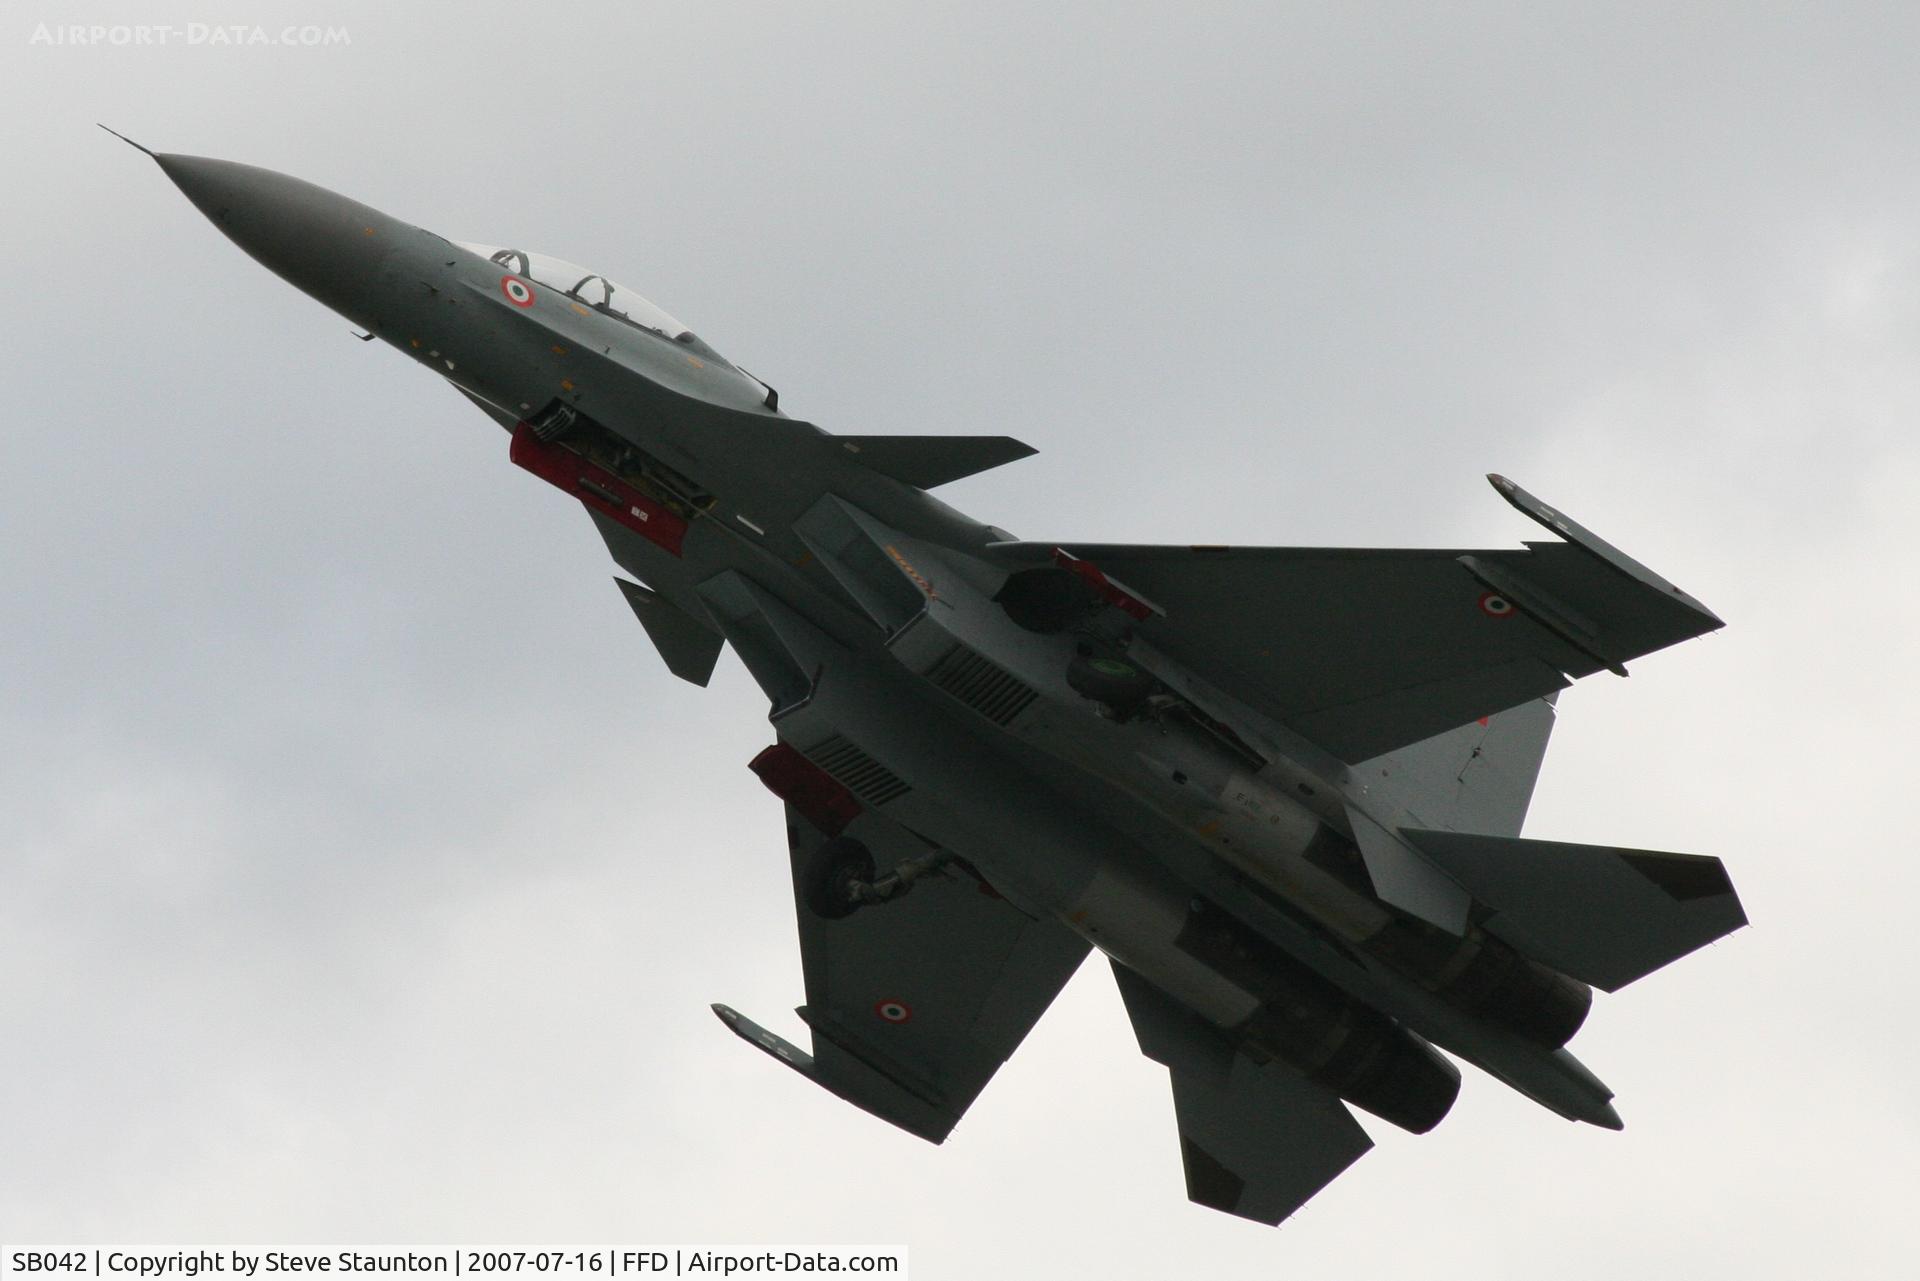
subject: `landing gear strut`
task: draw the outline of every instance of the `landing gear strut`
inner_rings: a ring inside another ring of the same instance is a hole
[[[860,841],[843,836],[829,839],[816,850],[803,869],[803,897],[810,910],[826,919],[842,919],[861,907],[884,903],[905,895],[916,882],[954,860],[952,855],[941,849],[902,862],[879,877],[871,851]]]

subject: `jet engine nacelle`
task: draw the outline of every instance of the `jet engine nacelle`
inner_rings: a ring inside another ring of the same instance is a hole
[[[1463,937],[1403,915],[1365,944],[1367,951],[1388,962],[1455,1007],[1496,1022],[1548,1049],[1564,1047],[1580,1027],[1592,1006],[1592,988],[1523,955],[1511,945],[1473,925]]]
[[[1175,946],[1262,1001],[1257,1011],[1236,1031],[1248,1048],[1282,1060],[1350,1102],[1412,1133],[1425,1133],[1448,1113],[1460,1089],[1460,1073],[1453,1063],[1418,1036],[1382,1014],[1360,1005],[1331,983],[1231,917],[1196,900]]]

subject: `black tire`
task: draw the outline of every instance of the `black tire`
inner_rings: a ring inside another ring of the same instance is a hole
[[[842,836],[827,840],[818,847],[804,867],[802,891],[805,903],[812,912],[825,919],[841,919],[863,906],[851,893],[853,882],[871,882],[875,877],[875,864],[872,854],[864,844],[851,838]]]
[[[1112,657],[1077,655],[1069,665],[1066,675],[1067,683],[1078,693],[1122,712],[1130,711],[1150,694],[1155,684],[1152,677],[1128,661]]]

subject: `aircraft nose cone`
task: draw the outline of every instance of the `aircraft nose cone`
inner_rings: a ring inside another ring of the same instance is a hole
[[[207,157],[161,154],[154,156],[165,173],[209,220],[249,255],[293,285],[359,323],[366,325],[380,266],[393,248],[395,221],[377,210],[302,180],[261,168]]]

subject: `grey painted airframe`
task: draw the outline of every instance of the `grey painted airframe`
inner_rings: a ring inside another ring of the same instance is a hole
[[[1093,948],[1109,959],[1143,1053],[1169,1068],[1189,1194],[1197,1203],[1272,1224],[1292,1213],[1372,1145],[1349,1105],[1416,1134],[1437,1125],[1456,1098],[1463,1059],[1565,1118],[1618,1129],[1609,1089],[1566,1049],[1598,988],[1611,992],[1743,925],[1743,908],[1714,857],[1524,840],[1520,830],[1563,686],[1722,625],[1704,605],[1507,479],[1489,477],[1503,499],[1554,537],[1513,549],[1460,551],[1091,544],[1022,541],[952,510],[927,491],[1033,452],[1009,437],[837,436],[782,414],[776,392],[640,296],[596,272],[521,249],[456,243],[301,180],[224,160],[157,154],[157,163],[209,220],[263,265],[446,381],[510,435],[510,460],[579,501],[630,578],[618,585],[671,672],[703,686],[728,645],[770,699],[774,741],[750,766],[785,806],[811,1051],[718,1004],[725,1026],[808,1080],[912,1134],[940,1143]]]

